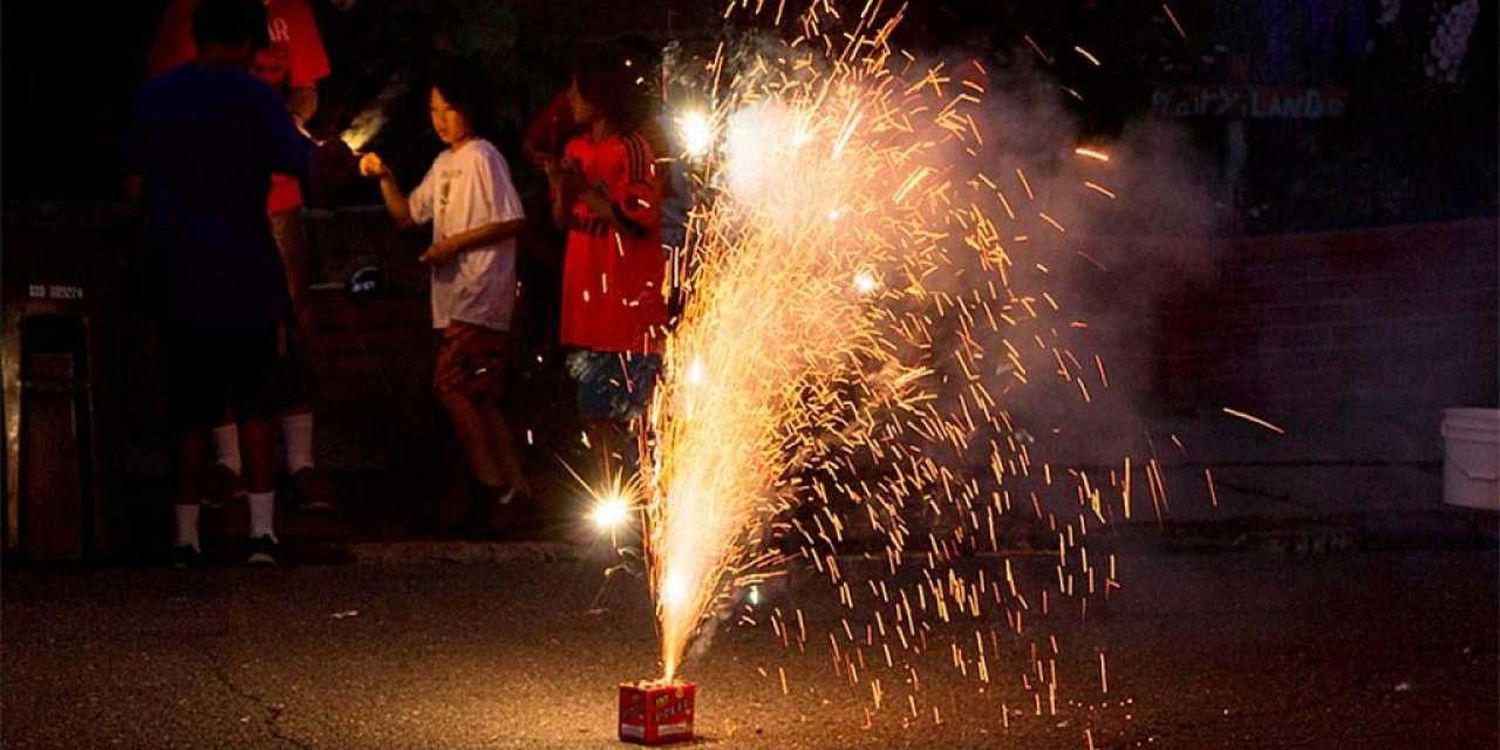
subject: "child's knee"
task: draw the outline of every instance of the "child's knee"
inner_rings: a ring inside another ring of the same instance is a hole
[[[439,381],[432,384],[432,392],[435,399],[446,409],[450,411],[455,407],[468,403],[469,399],[462,389],[454,384]]]

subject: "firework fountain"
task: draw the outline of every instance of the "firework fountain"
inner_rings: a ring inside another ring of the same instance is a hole
[[[722,136],[702,173],[713,198],[691,216],[689,254],[696,262],[683,319],[668,343],[666,378],[653,412],[658,440],[648,512],[653,587],[658,605],[665,678],[674,677],[696,631],[734,591],[773,571],[778,557],[763,543],[772,536],[802,533],[808,537],[803,557],[826,557],[816,538],[787,526],[795,509],[836,492],[865,506],[871,522],[899,548],[905,531],[901,511],[931,479],[926,460],[916,474],[858,488],[851,482],[872,464],[898,469],[919,456],[921,443],[943,437],[955,424],[935,401],[942,384],[934,360],[953,354],[931,349],[933,306],[966,304],[951,289],[955,272],[984,271],[987,277],[972,279],[997,308],[1007,308],[1005,248],[989,214],[1001,207],[992,193],[989,207],[968,202],[983,176],[963,169],[983,140],[967,109],[983,95],[983,71],[976,66],[956,74],[893,52],[887,38],[901,18],[869,6],[840,46],[817,28],[838,22],[820,5],[801,18],[804,35],[778,49],[746,52],[731,71],[723,49],[710,67],[717,104],[711,117]],[[964,408],[998,421],[994,399],[980,388],[958,399]]]
[[[1084,403],[1109,384],[1102,359],[1073,353],[1067,334],[1087,324],[1066,318],[1062,301],[1049,291],[1049,257],[1068,227],[1044,209],[1022,165],[999,164],[988,149],[980,111],[990,76],[979,62],[921,61],[890,44],[902,15],[872,0],[856,16],[819,1],[793,20],[791,40],[720,47],[701,73],[706,108],[680,117],[702,198],[689,216],[685,308],[666,345],[665,374],[649,414],[655,445],[643,471],[646,558],[659,626],[663,685],[679,678],[685,660],[738,604],[740,593],[799,564],[827,578],[848,615],[829,639],[835,669],[858,685],[865,658],[849,655],[857,647],[881,648],[885,665],[917,683],[916,669],[903,660],[927,647],[928,622],[980,624],[963,644],[951,643],[955,669],[990,682],[996,620],[1013,631],[1067,599],[1086,611],[1088,597],[1116,586],[1113,558],[1091,565],[1083,539],[1089,528],[1132,516],[1132,476],[1142,472],[1155,511],[1165,503],[1165,486],[1155,460],[1124,464],[1096,479],[1083,470],[1053,470],[1011,407],[1026,398],[1071,398]],[[1058,572],[1050,590],[1024,592],[1007,561],[1003,573],[964,572],[961,557],[1002,547],[995,528],[1019,516],[1046,534]],[[840,544],[855,525],[878,539],[884,575],[858,579],[840,566]],[[1115,200],[1104,177],[1076,184],[1080,200]],[[1038,710],[1057,685],[1035,658]],[[1066,157],[1105,166],[1109,153],[1082,146]],[[789,10],[733,5],[728,12],[773,14],[778,28]],[[920,577],[898,576],[914,548],[922,551]],[[880,679],[868,681],[877,710],[884,699]],[[771,620],[779,634],[789,630],[779,611]]]

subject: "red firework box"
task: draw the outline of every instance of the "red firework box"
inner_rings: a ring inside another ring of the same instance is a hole
[[[619,688],[619,712],[618,735],[620,740],[643,745],[659,745],[693,739],[693,727],[696,684],[682,681],[641,681],[634,683],[620,683]]]

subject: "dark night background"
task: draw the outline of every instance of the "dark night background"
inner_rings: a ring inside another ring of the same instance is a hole
[[[1070,229],[1056,246],[1113,260],[1066,279],[1065,310],[1090,324],[1064,333],[1109,364],[1113,387],[1070,412],[1033,390],[1001,406],[1057,433],[1035,447],[1051,468],[1114,481],[1123,455],[1124,486],[1171,504],[1163,519],[1111,521],[1090,531],[1087,553],[1121,568],[1123,587],[1049,599],[1063,519],[1085,507],[1060,483],[1051,532],[1026,510],[1002,516],[996,551],[954,561],[995,575],[1040,583],[1040,615],[1001,621],[990,609],[993,663],[1037,672],[1003,684],[954,679],[948,642],[969,650],[977,632],[923,624],[920,716],[898,663],[877,721],[852,666],[879,675],[873,641],[827,659],[854,617],[804,564],[766,585],[758,627],[727,620],[688,677],[700,682],[698,738],[714,748],[1495,748],[1500,738],[1499,508],[1444,502],[1458,475],[1444,410],[1466,406],[1491,418],[1500,404],[1500,94],[1496,0],[914,1],[895,42],[916,52],[981,58],[1032,132],[1121,148],[1108,176],[1163,190],[1115,202],[1145,221]],[[603,572],[625,558],[584,517],[587,498],[560,462],[595,477],[555,338],[561,237],[537,221],[520,240],[519,350],[506,383],[506,420],[528,436],[521,460],[540,486],[541,529],[523,542],[477,541],[436,532],[427,518],[439,487],[463,474],[431,390],[434,349],[423,231],[396,232],[368,181],[309,195],[309,348],[316,374],[316,460],[336,489],[338,514],[312,514],[279,504],[284,566],[252,570],[244,562],[245,502],[202,511],[207,567],[167,570],[172,488],[162,377],[142,307],[139,219],[120,197],[120,142],[163,0],[13,0],[0,8],[0,205],[3,216],[3,623],[0,647],[0,742],[7,747],[616,747],[615,683],[658,674],[655,604],[641,579]],[[499,146],[534,217],[541,183],[518,156],[517,133],[561,85],[571,52],[630,32],[710,53],[723,28],[719,1],[682,0],[312,0],[332,67],[312,130],[334,137],[396,80],[408,83],[371,145],[412,182],[441,148],[429,126],[423,74],[438,55],[464,57],[484,67],[498,89]],[[886,562],[852,526],[836,558],[850,581],[875,580]],[[1172,135],[1168,157],[1126,148],[1144,130]],[[379,294],[354,295],[345,281],[369,266],[384,273]],[[915,526],[909,556],[931,555],[940,543]],[[1226,414],[1229,406],[1282,426],[1284,435]],[[803,656],[785,614],[813,633]],[[1062,707],[1042,715],[1060,673]],[[1042,154],[1054,164],[1074,158],[1071,145]],[[1128,175],[1130,163],[1182,169]],[[786,607],[777,633],[766,615]]]
[[[1092,342],[1136,380],[1131,414],[1207,425],[1225,402],[1252,406],[1300,425],[1297,438],[1266,445],[1230,441],[1205,427],[1210,457],[1244,467],[1259,462],[1397,463],[1423,483],[1438,455],[1433,409],[1495,403],[1496,18],[1494,2],[1195,0],[1164,5],[1094,0],[1063,3],[927,3],[911,7],[895,42],[919,52],[977,57],[1007,82],[1063,108],[1081,139],[1110,142],[1143,121],[1165,121],[1182,134],[1181,160],[1205,172],[1195,203],[1212,204],[1213,229],[1156,227],[1154,236],[1116,238],[1125,252],[1170,261],[1158,272],[1102,274],[1083,290],[1099,303],[1089,314],[1121,340]],[[96,476],[91,504],[116,539],[97,548],[145,551],[157,533],[166,469],[159,383],[139,308],[135,226],[119,196],[120,137],[143,74],[145,50],[165,1],[7,4],[3,12],[3,180],[9,384],[18,383],[25,315],[62,311],[54,321],[86,320],[88,344],[71,343],[94,389],[87,426],[77,429],[78,458]],[[421,233],[395,233],[380,212],[374,186],[359,181],[309,197],[314,280],[312,348],[319,381],[318,459],[366,511],[349,518],[357,535],[404,535],[444,463],[444,432],[425,394],[430,332],[425,270],[406,259],[420,251]],[[407,84],[370,146],[383,152],[407,182],[417,179],[439,147],[427,120],[423,75],[438,55],[463,57],[483,67],[497,88],[498,145],[509,158],[531,215],[541,215],[539,180],[517,155],[519,130],[559,88],[571,53],[628,32],[682,45],[683,55],[710,53],[724,26],[713,5],[690,2],[312,0],[334,73],[322,82],[314,132],[335,136],[396,80]],[[523,356],[518,357],[511,413],[536,439],[530,463],[546,476],[577,440],[569,389],[553,344],[560,238],[537,221],[521,246]],[[384,269],[387,289],[377,299],[353,300],[341,288],[352,272],[370,264]],[[75,284],[87,294],[78,309],[25,301],[29,284]],[[1220,91],[1266,100],[1258,112],[1223,107]],[[1472,34],[1464,41],[1445,19],[1477,7]],[[34,331],[37,348],[75,340],[64,329]],[[1310,95],[1327,104],[1313,112],[1275,107]],[[552,501],[565,506],[572,492],[561,478]],[[1071,51],[1076,45],[1105,61],[1097,67]],[[13,425],[20,407],[14,387],[7,408]],[[1294,487],[1263,490],[1269,496],[1300,492]]]
[[[1175,84],[1332,85],[1349,90],[1348,116],[1325,120],[1253,120],[1246,134],[1249,161],[1239,202],[1247,231],[1262,232],[1376,225],[1494,214],[1495,203],[1496,123],[1495,4],[1483,1],[1468,49],[1451,81],[1424,74],[1428,48],[1449,1],[1193,2],[1170,5],[1187,38],[1179,37],[1159,6],[1119,1],[1048,3],[939,3],[913,8],[900,41],[917,49],[983,49],[998,68],[1013,56],[1031,56],[1023,35],[1052,53],[1039,72],[1081,94],[1086,105],[1067,97],[1088,132],[1110,133],[1151,107],[1153,90]],[[566,49],[629,31],[690,42],[713,39],[719,16],[700,3],[483,2],[472,0],[364,2],[344,11],[314,1],[335,73],[323,83],[318,130],[335,133],[398,72],[418,79],[434,48],[484,61],[497,81],[512,130],[545,100],[566,64]],[[10,4],[4,11],[4,188],[6,201],[107,200],[116,196],[119,134],[142,76],[144,49],[164,2]],[[412,146],[411,162],[423,164],[433,145],[425,131],[418,99],[407,98],[387,139]],[[1199,143],[1210,153],[1223,149],[1222,121],[1191,122]],[[1108,62],[1097,69],[1067,50],[1081,45]],[[371,200],[368,193],[336,196],[337,201]],[[1400,10],[1387,24],[1380,16],[1390,6]]]

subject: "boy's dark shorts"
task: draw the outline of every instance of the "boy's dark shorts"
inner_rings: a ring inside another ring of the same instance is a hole
[[[441,339],[434,372],[434,390],[440,395],[458,394],[477,400],[499,398],[503,390],[511,340],[510,332],[453,320],[441,333]]]
[[[578,384],[577,398],[580,416],[586,420],[607,420],[624,421],[643,414],[648,405],[661,368],[661,357],[656,354],[636,354],[581,350],[569,354],[567,362],[569,371]]]
[[[279,382],[288,346],[287,326],[283,322],[253,325],[207,326],[167,324],[162,335],[169,418],[178,429],[212,427],[231,413],[238,419],[273,417],[289,405],[284,384]]]

